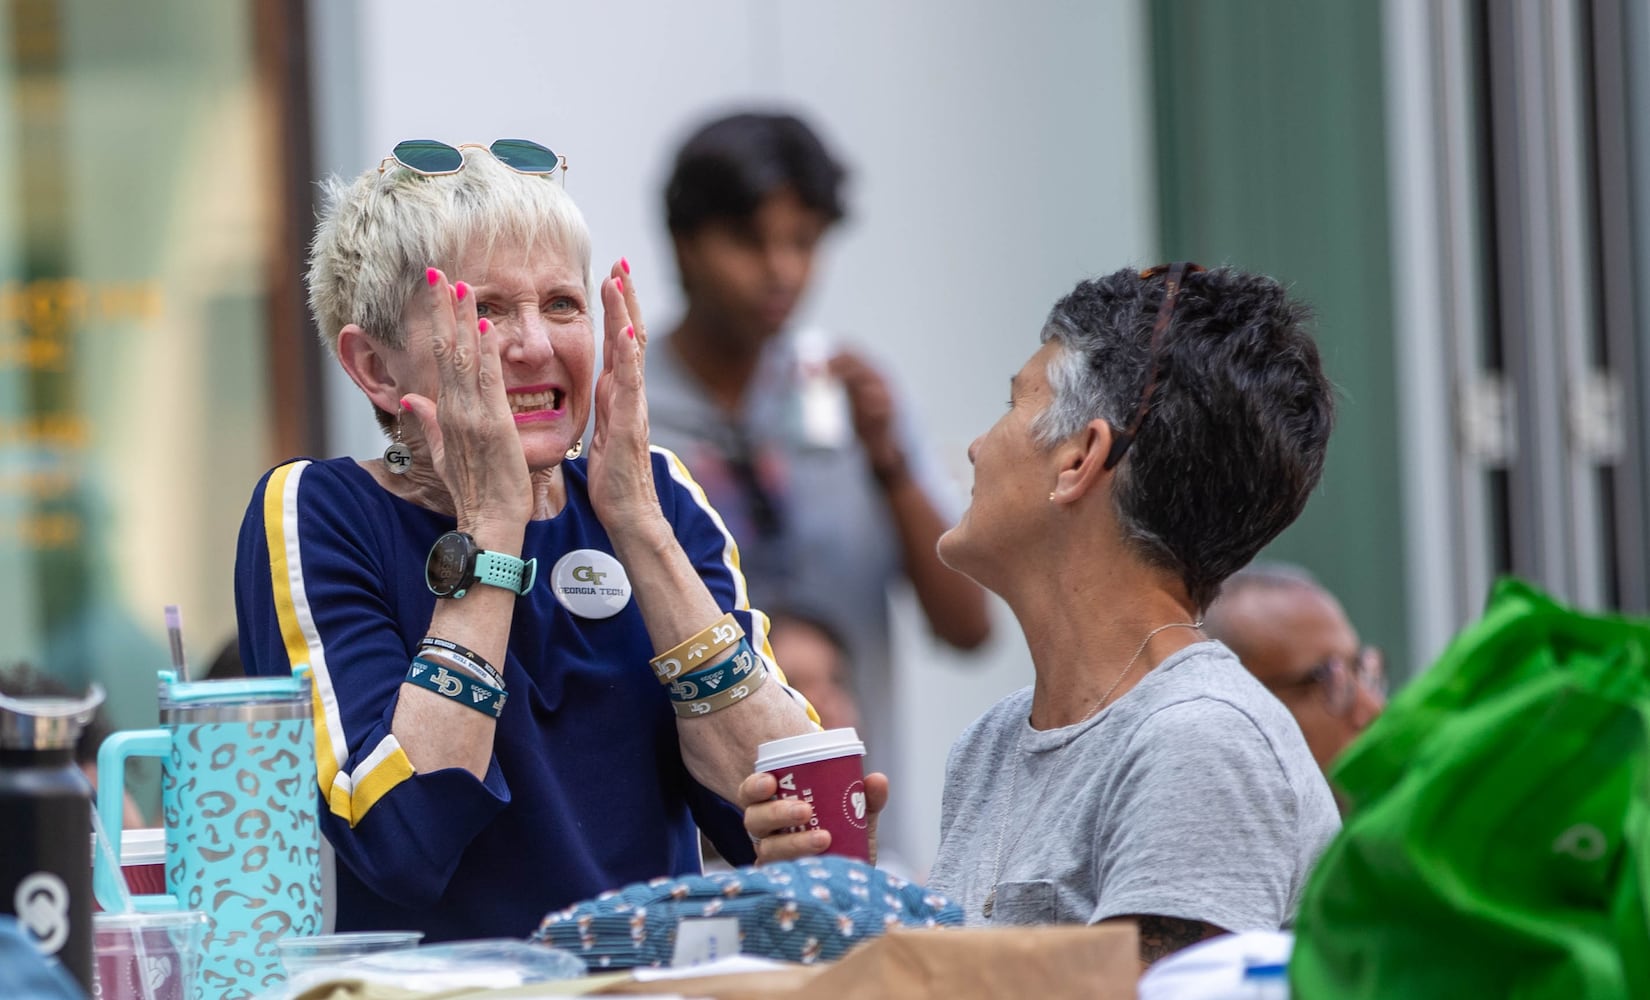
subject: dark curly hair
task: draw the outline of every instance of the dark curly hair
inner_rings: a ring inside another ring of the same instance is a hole
[[[1213,602],[1224,580],[1245,565],[1299,515],[1321,475],[1334,414],[1333,387],[1322,371],[1318,349],[1305,327],[1310,311],[1272,278],[1223,268],[1186,274],[1160,348],[1159,383],[1131,449],[1117,467],[1113,487],[1115,509],[1126,539],[1149,563],[1177,573],[1198,610]],[[1054,305],[1041,336],[1063,348],[1047,371],[1054,399],[1033,427],[1037,441],[1048,447],[1100,417],[1119,430],[1134,416],[1148,377],[1151,332],[1164,294],[1164,277],[1124,270],[1082,283]]]
[[[672,236],[685,236],[714,221],[748,221],[768,195],[788,186],[806,206],[834,223],[846,216],[841,192],[846,173],[817,136],[802,120],[790,114],[745,112],[713,120],[694,133],[679,150],[664,195],[667,223]]]

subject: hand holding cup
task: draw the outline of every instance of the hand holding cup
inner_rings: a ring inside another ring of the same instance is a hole
[[[864,748],[850,728],[809,734],[765,743],[758,749],[757,772],[740,784],[739,804],[745,813],[745,826],[756,845],[759,863],[827,853],[836,854],[874,863],[877,817],[888,799],[887,777],[879,773],[862,776],[860,764]]]

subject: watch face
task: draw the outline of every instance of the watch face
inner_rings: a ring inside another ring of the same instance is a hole
[[[427,561],[426,570],[427,584],[430,590],[439,596],[445,597],[466,589],[473,580],[472,575],[476,549],[473,540],[467,535],[457,532],[448,532],[440,537],[432,548]]]

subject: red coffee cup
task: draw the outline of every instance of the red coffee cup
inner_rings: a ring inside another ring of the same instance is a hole
[[[165,830],[161,828],[123,829],[120,856],[120,866],[128,887],[133,894],[165,894]]]
[[[119,861],[124,880],[131,894],[165,894],[165,831],[162,827],[141,829],[123,829],[122,834]],[[95,898],[93,902],[93,911],[102,912],[102,907]],[[100,849],[94,843],[94,851]]]
[[[869,861],[869,816],[863,774],[864,745],[851,727],[806,734],[763,743],[758,746],[755,770],[773,774],[780,785],[775,798],[807,801],[815,810],[809,823],[786,832],[800,832],[816,828],[828,830],[832,838],[827,853]]]

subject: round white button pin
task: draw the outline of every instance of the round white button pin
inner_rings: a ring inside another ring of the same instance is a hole
[[[621,563],[611,554],[591,549],[577,549],[557,559],[552,571],[552,588],[558,601],[572,613],[590,619],[608,618],[618,614],[630,600],[632,589]]]

